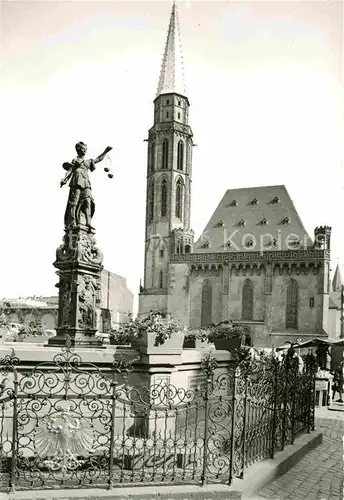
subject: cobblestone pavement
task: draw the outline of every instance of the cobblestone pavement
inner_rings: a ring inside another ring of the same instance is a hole
[[[292,469],[260,491],[254,498],[254,500],[329,500],[343,500],[343,444],[344,422],[344,412],[334,412],[328,411],[325,413],[321,408],[317,415],[316,422],[316,428],[323,431],[323,440],[322,444],[310,452],[297,464]]]

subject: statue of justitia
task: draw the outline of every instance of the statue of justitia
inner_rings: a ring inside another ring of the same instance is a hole
[[[95,171],[95,165],[103,160],[112,147],[108,146],[103,153],[94,159],[85,159],[87,149],[87,145],[82,142],[78,142],[75,146],[77,157],[73,159],[71,163],[65,162],[62,166],[67,172],[65,176],[60,183],[60,187],[64,186],[70,179],[69,185],[70,189],[64,220],[66,230],[75,227],[82,223],[92,229],[91,220],[94,214],[95,208],[95,204],[92,196],[91,185],[89,178],[89,171]],[[81,216],[84,216],[84,223]]]

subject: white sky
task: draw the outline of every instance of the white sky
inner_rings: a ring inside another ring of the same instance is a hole
[[[95,223],[98,244],[104,253],[106,268],[127,278],[129,287],[137,296],[139,281],[143,274],[146,162],[147,132],[153,123],[153,106],[172,2],[64,1],[12,1],[2,2],[2,51],[3,71],[0,113],[2,119],[2,180],[0,188],[2,243],[0,253],[1,270],[0,297],[57,294],[53,263],[63,235],[63,217],[69,188],[58,188],[63,174],[62,163],[74,157],[74,143],[80,140],[88,143],[90,156],[97,156],[107,144],[115,147],[111,154],[114,179],[109,180],[103,172],[104,163],[91,176],[96,207]],[[192,225],[198,237],[227,188],[285,184],[311,237],[316,225],[332,225],[332,267],[334,271],[339,256],[344,264],[343,216],[344,212],[343,130],[343,5],[341,1],[227,2],[189,0],[177,3],[182,34],[186,81],[190,103],[190,124],[194,133]]]

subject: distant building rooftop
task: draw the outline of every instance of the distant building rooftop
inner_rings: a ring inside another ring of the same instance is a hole
[[[0,303],[2,306],[9,303],[11,308],[17,308],[15,309],[22,308],[54,308],[58,306],[57,301],[53,302],[53,301],[49,302],[46,298],[41,297],[37,297],[28,297],[24,298],[20,297],[18,298],[5,298],[0,300]]]

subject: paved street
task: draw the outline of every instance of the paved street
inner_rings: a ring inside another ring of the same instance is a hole
[[[323,431],[323,443],[318,447],[309,453],[293,468],[278,479],[260,491],[258,495],[253,498],[256,500],[262,500],[266,499],[273,500],[343,500],[343,452],[344,412],[333,412],[320,408],[316,414],[316,428]]]

